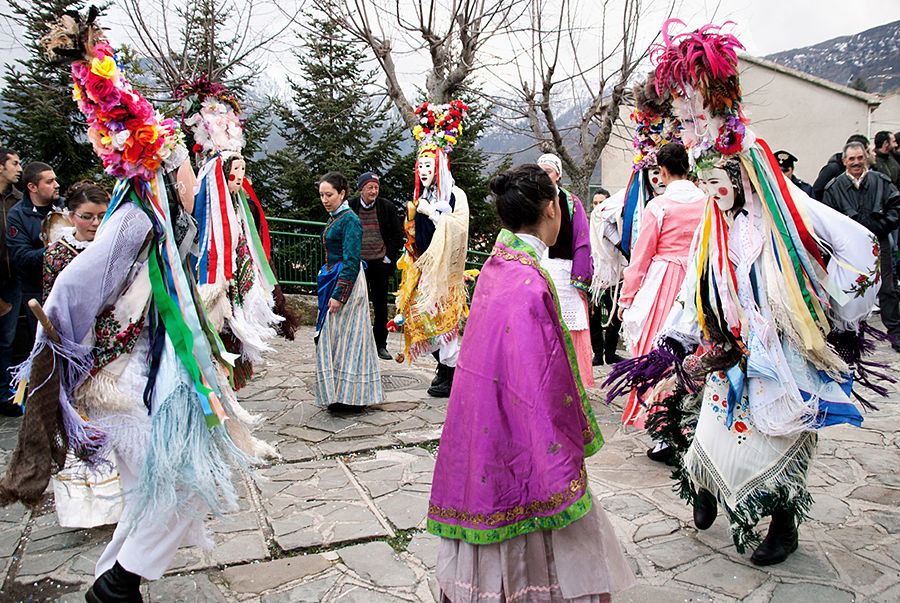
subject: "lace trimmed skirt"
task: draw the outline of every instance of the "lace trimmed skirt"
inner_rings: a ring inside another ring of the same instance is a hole
[[[635,576],[623,553],[609,520],[595,499],[590,511],[583,517],[563,529],[531,532],[502,542],[485,545],[476,545],[455,539],[442,539],[437,557],[436,576],[442,592],[442,601],[456,603],[554,603],[566,601],[581,603],[601,603],[609,600],[610,594],[629,588],[635,584]]]

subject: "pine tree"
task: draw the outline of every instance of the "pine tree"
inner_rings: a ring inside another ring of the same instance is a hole
[[[850,87],[856,90],[864,92],[870,92],[864,78],[859,74],[850,86]]]
[[[275,101],[275,113],[280,122],[277,127],[286,144],[285,148],[267,158],[277,196],[269,199],[268,210],[272,215],[325,221],[327,215],[320,203],[316,183],[319,176],[333,170],[343,172],[350,181],[350,197],[354,194],[356,176],[368,170],[383,175],[396,161],[398,148],[403,135],[401,127],[392,121],[387,108],[374,103],[367,90],[373,85],[374,73],[363,71],[359,66],[365,57],[358,43],[345,38],[337,22],[321,18],[312,18],[305,32],[298,35],[302,45],[295,53],[300,64],[302,81],[290,80],[291,102]],[[385,190],[384,194],[391,196],[395,191]],[[280,205],[272,202],[276,197],[281,199]]]
[[[0,137],[5,145],[18,151],[23,162],[42,161],[52,166],[64,191],[67,186],[80,179],[101,174],[102,167],[86,138],[87,124],[72,97],[71,76],[67,65],[53,65],[45,58],[39,40],[49,29],[48,24],[54,22],[65,10],[81,10],[86,4],[84,0],[35,0],[31,3],[20,0],[8,0],[11,11],[26,25],[22,36],[30,54],[29,58],[7,66],[4,74],[5,86],[0,96],[5,105],[6,119],[0,126]]]

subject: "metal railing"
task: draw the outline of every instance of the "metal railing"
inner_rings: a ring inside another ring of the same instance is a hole
[[[274,217],[267,217],[272,249],[272,261],[279,281],[285,290],[291,292],[305,292],[314,293],[316,289],[316,275],[326,259],[321,239],[321,233],[326,223]],[[480,268],[490,254],[469,249],[465,269]],[[390,289],[393,293],[398,287],[400,275],[398,270],[394,275]]]

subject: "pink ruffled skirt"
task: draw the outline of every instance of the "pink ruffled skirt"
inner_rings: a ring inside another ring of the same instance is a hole
[[[456,539],[441,539],[436,566],[436,576],[442,592],[442,601],[456,603],[560,603],[564,602],[599,603],[610,601],[610,594],[629,588],[635,584],[635,576],[622,551],[611,524],[599,504],[594,500],[590,511],[583,517],[563,529],[531,532],[502,542],[484,545],[475,545]]]

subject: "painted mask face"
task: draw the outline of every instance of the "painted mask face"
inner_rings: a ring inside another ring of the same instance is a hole
[[[721,168],[712,168],[702,172],[700,180],[702,187],[718,206],[720,210],[724,212],[733,208],[735,203],[735,191],[727,172]]]
[[[228,176],[228,189],[232,194],[236,194],[241,190],[246,168],[245,161],[240,158],[236,158],[232,161],[230,172]]]
[[[418,158],[417,167],[422,188],[423,189],[428,189],[434,183],[435,177],[435,157],[428,155],[424,155]]]
[[[664,192],[666,187],[662,180],[660,170],[658,167],[648,168],[647,175],[648,180],[653,191],[657,195],[662,195]]]

